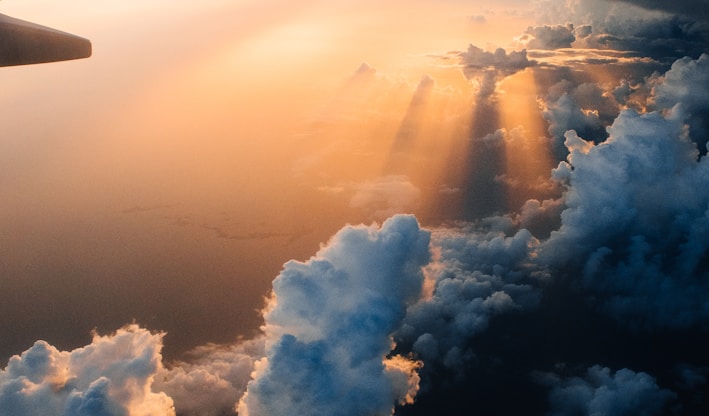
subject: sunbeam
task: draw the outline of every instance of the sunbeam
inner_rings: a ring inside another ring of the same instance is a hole
[[[513,210],[519,209],[529,199],[533,198],[541,200],[550,198],[549,173],[556,163],[552,158],[550,142],[547,137],[546,125],[539,111],[538,94],[533,67],[504,79],[499,87],[501,91],[498,98],[500,117],[500,128],[505,129],[505,170],[500,179],[506,184],[508,207]]]
[[[25,416],[402,416],[475,414],[504,415],[709,415],[709,325],[709,163],[705,154],[709,127],[709,28],[703,0],[685,0],[682,7],[649,0],[438,0],[202,0],[143,0],[136,2],[25,0],[1,2],[4,14],[80,34],[92,42],[90,59],[2,68],[0,106],[0,360],[0,415]]]

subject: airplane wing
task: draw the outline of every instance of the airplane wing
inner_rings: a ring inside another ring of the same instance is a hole
[[[24,65],[86,58],[92,55],[92,46],[89,40],[74,35],[36,24],[0,14],[0,66],[7,66]]]

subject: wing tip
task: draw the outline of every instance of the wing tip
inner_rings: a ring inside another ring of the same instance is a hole
[[[92,43],[87,39],[54,29],[0,14],[0,66],[11,66],[35,64],[89,58],[92,54]]]

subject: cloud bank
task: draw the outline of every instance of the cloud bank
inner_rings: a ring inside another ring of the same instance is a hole
[[[484,414],[682,414],[706,414],[709,334],[709,193],[709,165],[706,156],[709,77],[706,22],[701,11],[696,19],[681,7],[650,2],[541,1],[538,26],[529,26],[515,44],[528,49],[485,51],[475,45],[455,54],[463,73],[474,88],[481,116],[497,115],[495,96],[499,82],[527,70],[537,79],[539,112],[556,163],[547,180],[561,190],[551,198],[532,198],[510,212],[474,217],[470,223],[449,222],[425,230],[412,215],[395,215],[378,226],[345,226],[307,262],[289,261],[273,282],[261,334],[252,340],[198,348],[182,361],[162,365],[162,337],[132,324],[108,336],[95,336],[90,345],[65,353],[40,340],[0,371],[0,413],[16,415],[228,415],[384,415],[453,414],[461,405]],[[375,216],[389,216],[414,205],[421,193],[408,176],[391,175],[352,186],[351,207],[375,210]],[[496,124],[496,117],[481,117],[486,125],[466,139],[477,156],[471,170],[483,171],[490,158],[514,150],[512,131]],[[485,180],[505,181],[502,162]],[[474,197],[494,199],[483,191],[500,188],[478,186]],[[420,86],[433,89],[433,78],[427,77]],[[358,74],[371,74],[372,68],[363,64]]]

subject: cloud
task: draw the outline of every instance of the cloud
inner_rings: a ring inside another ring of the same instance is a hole
[[[606,142],[596,145],[581,138],[573,131],[566,133],[566,145],[570,153],[567,162],[562,162],[553,174],[568,183],[561,226],[542,244],[540,258],[549,264],[582,265],[574,273],[581,273],[583,285],[597,295],[599,300],[608,311],[635,326],[652,326],[685,327],[704,322],[709,316],[703,295],[709,291],[709,277],[706,270],[706,254],[709,249],[709,196],[697,190],[709,181],[709,164],[704,157],[699,159],[695,145],[687,139],[681,111],[677,109],[664,116],[658,113],[639,114],[631,110],[623,111],[609,129],[610,137]]]
[[[653,90],[655,103],[659,108],[668,109],[681,102],[686,110],[691,109],[695,109],[706,111],[709,106],[709,99],[703,92],[709,85],[709,75],[707,71],[709,68],[709,54],[702,54],[699,58],[695,60],[688,57],[681,58],[673,63],[671,69],[665,73],[664,77],[657,80]]]
[[[232,345],[206,345],[189,352],[187,360],[172,363],[170,367],[160,371],[153,386],[154,390],[163,392],[170,396],[174,402],[175,408],[180,415],[201,416],[227,415],[234,413],[236,404],[243,395],[257,361],[265,356],[265,337],[258,337],[251,340],[242,340]]]
[[[547,94],[539,98],[543,116],[548,123],[548,130],[552,140],[554,154],[561,160],[565,157],[564,134],[569,130],[575,130],[581,137],[599,144],[609,136],[606,130],[624,108],[631,108],[641,113],[650,110],[670,112],[676,104],[680,104],[686,116],[685,122],[689,125],[690,138],[697,144],[702,155],[706,152],[706,143],[709,124],[706,120],[709,113],[709,103],[704,92],[709,86],[709,81],[705,75],[709,69],[709,55],[703,54],[697,59],[686,57],[679,59],[672,64],[664,74],[653,72],[652,67],[633,64],[627,65],[622,78],[615,84],[607,82],[601,83],[577,74],[573,75],[564,72],[562,68],[547,69],[561,79],[544,89]]]
[[[469,16],[468,17],[468,21],[473,24],[484,24],[488,21],[484,15],[471,15]]]
[[[679,377],[666,372],[684,359],[704,363],[701,352],[669,345],[639,358],[637,351],[647,344],[655,345],[697,334],[699,345],[706,341],[707,310],[705,301],[709,288],[709,198],[703,190],[709,182],[709,166],[690,139],[692,116],[681,102],[689,84],[704,92],[702,59],[683,58],[674,65],[671,74],[647,76],[642,86],[643,75],[614,85],[591,82],[582,76],[571,77],[546,89],[545,110],[551,133],[562,137],[567,158],[551,174],[566,189],[560,199],[526,201],[519,213],[487,218],[474,225],[433,233],[434,260],[427,269],[427,297],[410,307],[404,325],[397,335],[399,351],[414,351],[423,362],[421,404],[405,411],[405,415],[426,414],[446,402],[470,398],[466,406],[499,410],[493,402],[505,395],[497,393],[488,398],[474,392],[520,386],[527,392],[533,391],[523,376],[566,357],[587,362],[594,357],[614,357],[615,363],[638,363],[661,371],[663,385],[647,374],[624,369],[614,373],[603,367],[592,367],[584,378],[557,379],[550,402],[552,414],[625,414],[645,411],[649,414],[661,414],[665,406],[677,398],[688,411],[706,408],[700,392],[705,382],[705,373],[685,366]],[[660,111],[643,111],[658,98],[652,95],[667,96]],[[501,132],[486,136],[486,144],[495,145],[503,136]],[[686,105],[701,109],[704,102],[698,93],[695,105],[689,97]],[[692,392],[675,394],[658,386],[667,385]],[[504,407],[519,410],[536,405],[531,398],[524,405]],[[550,233],[526,231],[542,224]],[[558,315],[569,314],[568,323],[558,324]],[[542,414],[542,404],[528,414]],[[451,383],[451,372],[460,377],[460,381]],[[485,305],[495,294],[494,308]],[[622,108],[635,102],[637,110]],[[460,371],[440,372],[441,367]]]
[[[642,372],[637,373],[628,369],[623,369],[613,372],[608,368],[596,365],[588,369],[585,377],[562,378],[553,374],[546,375],[546,383],[553,387],[549,397],[551,407],[550,416],[575,415],[597,415],[616,416],[632,414],[645,415],[660,415],[665,414],[667,404],[677,396],[671,391],[659,388],[654,378],[647,374]]]
[[[530,61],[525,50],[506,52],[503,48],[498,48],[493,52],[485,51],[474,45],[470,44],[467,51],[459,53],[463,67],[463,72],[469,77],[476,74],[481,71],[492,71],[504,75],[510,75],[536,64],[534,61]]]
[[[530,26],[526,29],[524,35],[520,36],[516,40],[527,48],[532,49],[546,49],[551,50],[565,48],[570,48],[572,43],[576,40],[573,23],[564,25],[559,24],[555,25]],[[583,27],[583,34],[590,29],[587,27]]]
[[[289,261],[273,283],[273,294],[265,311],[262,335],[227,346],[206,345],[163,368],[160,353],[163,337],[131,324],[109,336],[96,336],[89,346],[65,353],[40,340],[23,354],[12,358],[0,375],[0,415],[166,415],[207,416],[233,414],[238,407],[241,416],[297,414],[319,415],[416,414],[418,405],[397,407],[456,386],[480,414],[502,405],[498,401],[519,392],[521,407],[535,401],[531,376],[569,358],[584,369],[603,354],[618,371],[596,365],[577,378],[546,372],[540,379],[550,388],[549,408],[537,407],[528,414],[658,414],[673,400],[698,400],[708,381],[703,347],[707,341],[709,265],[709,163],[700,151],[707,141],[709,55],[697,53],[706,49],[706,29],[678,6],[628,0],[624,3],[550,1],[538,26],[529,26],[519,41],[534,51],[485,51],[473,45],[456,55],[466,77],[478,86],[478,99],[492,98],[501,79],[533,67],[542,116],[560,162],[543,185],[556,184],[562,194],[531,199],[503,214],[501,183],[513,184],[516,178],[493,158],[505,148],[520,153],[523,131],[499,127],[492,99],[475,107],[482,126],[464,138],[478,154],[465,181],[437,185],[440,194],[465,195],[476,209],[494,200],[473,223],[440,225],[428,232],[410,215],[396,215],[379,226],[345,226],[307,262]],[[389,175],[362,182],[320,187],[320,191],[350,197],[350,207],[370,211],[377,220],[416,207],[422,193],[405,175]],[[218,226],[202,225],[225,239],[285,236],[280,233],[232,235]],[[423,76],[410,108],[420,105],[433,85],[433,78]],[[376,74],[368,64],[362,64],[352,77],[352,89]],[[602,64],[609,73],[584,73],[582,64]],[[401,137],[411,128],[402,122]],[[125,212],[156,209],[136,207]]]
[[[463,361],[474,353],[464,347],[473,336],[485,330],[493,316],[509,311],[532,307],[539,301],[539,294],[529,278],[530,271],[527,267],[528,256],[538,242],[527,230],[522,230],[512,236],[507,237],[501,232],[477,232],[470,230],[441,229],[433,233],[433,246],[438,254],[433,262],[427,266],[427,276],[430,292],[424,299],[410,307],[403,325],[397,335],[398,342],[411,348],[424,363],[424,371],[441,365],[453,370],[460,368]]]
[[[10,359],[7,366],[0,374],[0,413],[22,416],[63,415],[70,416],[166,416],[175,415],[172,400],[163,393],[154,393],[151,389],[155,376],[161,367],[162,334],[153,334],[135,325],[129,325],[108,336],[94,335],[91,345],[68,352],[58,350],[44,341],[38,341],[27,351]]]
[[[377,219],[384,219],[398,213],[404,212],[409,209],[413,208],[419,200],[421,192],[405,175],[388,175],[368,182],[360,183],[353,186],[353,194],[350,200],[350,207],[362,209],[372,212],[371,217]]]
[[[371,66],[370,64],[366,62],[362,62],[355,72],[353,76],[354,77],[361,77],[372,76],[376,74],[376,69]]]
[[[489,97],[495,92],[496,84],[504,78],[530,67],[535,66],[538,62],[528,59],[526,50],[508,52],[501,48],[497,48],[494,52],[485,51],[474,45],[470,44],[467,51],[458,53],[463,72],[467,79],[477,79],[479,90],[478,96],[483,97]]]
[[[706,7],[706,2],[702,0],[688,0],[680,2],[668,2],[660,0],[614,0],[636,5],[646,9],[657,10],[673,14],[679,14],[696,19],[704,21],[709,21],[709,11]]]
[[[709,98],[706,93],[709,89],[709,54],[703,54],[696,60],[687,57],[681,58],[673,63],[670,69],[661,77],[652,79],[650,83],[653,87],[653,96],[652,103],[655,108],[662,110],[671,110],[676,104],[681,104],[683,109],[688,115],[689,132],[691,139],[697,143],[701,152],[706,153],[706,145],[709,138]]]
[[[390,414],[395,404],[411,402],[418,388],[417,363],[406,358],[389,355],[393,347],[392,334],[400,325],[408,306],[420,297],[423,280],[422,266],[429,262],[429,232],[420,229],[415,217],[399,215],[388,220],[378,229],[374,227],[345,227],[307,263],[290,261],[273,283],[273,297],[265,315],[265,333],[267,337],[267,357],[259,362],[247,392],[239,406],[239,415],[265,415],[274,416],[290,414],[333,415]]]
[[[539,101],[542,105],[542,116],[548,121],[548,130],[552,140],[552,149],[557,158],[562,159],[566,156],[566,149],[563,144],[564,140],[564,135],[568,130],[573,130],[584,137],[597,143],[604,141],[607,137],[606,127],[613,121],[621,110],[611,95],[602,90],[596,83],[585,83],[575,84],[568,80],[564,79],[551,86],[545,99]]]
[[[693,390],[698,388],[696,387],[702,387],[708,383],[709,367],[699,368],[695,366],[685,364],[681,364],[674,369],[680,381],[679,385],[681,389],[688,390]]]
[[[547,104],[545,109],[542,114],[549,123],[548,131],[553,139],[553,149],[558,158],[566,152],[566,149],[561,147],[565,133],[570,130],[578,131],[590,140],[599,142],[605,140],[605,130],[597,114],[592,111],[584,111],[576,101],[573,96],[567,93],[563,93],[557,100]]]
[[[639,56],[650,57],[657,60],[670,63],[676,59],[686,55],[696,57],[706,50],[707,41],[709,37],[709,26],[701,22],[701,13],[694,16],[690,14],[679,15],[664,12],[652,7],[641,8],[624,1],[606,1],[584,0],[573,2],[566,2],[558,0],[546,0],[538,3],[537,12],[540,23],[556,24],[560,21],[572,23],[576,27],[582,28],[572,46],[579,48],[595,48],[615,50],[632,51]],[[649,2],[631,1],[640,4]],[[668,6],[665,11],[674,7]]]

